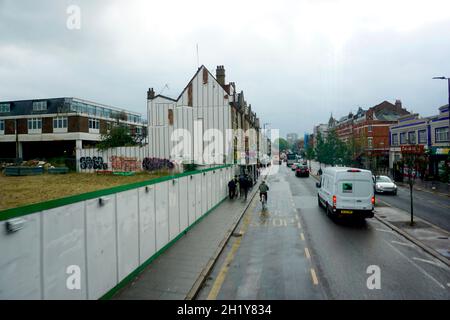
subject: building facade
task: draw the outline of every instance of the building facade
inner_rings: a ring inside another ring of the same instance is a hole
[[[289,133],[288,135],[287,133],[286,140],[291,147],[298,139],[298,134],[296,133]]]
[[[390,149],[389,166],[393,172],[393,175],[400,180],[403,175],[401,165],[405,150],[415,149],[417,156],[423,158],[424,165],[418,173],[419,178],[439,179],[448,174],[446,171],[449,164],[448,156],[450,151],[449,132],[449,111],[448,104],[439,108],[439,114],[434,116],[422,118],[417,114],[409,115],[401,118],[394,124],[390,126]]]
[[[267,151],[267,146],[260,129],[260,120],[245,99],[243,91],[237,93],[235,82],[225,83],[225,68],[219,65],[216,69],[216,76],[213,76],[205,66],[201,66],[177,98],[172,98],[156,94],[152,88],[147,93],[148,116],[149,122],[149,150],[150,156],[188,163],[194,163],[202,166],[223,163],[233,163],[240,164],[242,171],[246,171],[256,178],[258,164],[261,150]]]
[[[375,170],[379,168],[383,168],[387,169],[389,165],[389,153],[390,149],[389,138],[389,129],[392,124],[396,123],[399,118],[410,114],[407,110],[403,108],[401,101],[397,100],[395,104],[385,101],[366,110],[359,108],[355,114],[351,113],[335,122],[333,127],[336,131],[337,136],[343,141],[347,143],[351,142],[354,146],[355,150],[354,158],[362,166]]]
[[[21,158],[25,160],[39,158],[48,158],[75,155],[75,148],[81,148],[88,145],[94,145],[101,140],[101,135],[107,133],[110,127],[118,123],[128,126],[132,135],[145,144],[146,130],[146,124],[139,113],[77,98],[59,98],[13,101],[6,101],[0,102],[0,158]]]

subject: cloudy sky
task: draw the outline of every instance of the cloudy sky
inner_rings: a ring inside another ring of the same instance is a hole
[[[338,118],[359,107],[367,108],[386,100],[400,99],[409,110],[425,115],[436,114],[439,106],[448,103],[447,87],[444,81],[431,80],[432,76],[450,75],[450,0],[418,0],[295,0],[277,1],[151,0],[57,0],[0,0],[0,100],[74,96],[146,113],[146,90],[153,86],[157,93],[176,97],[197,70],[196,44],[199,46],[199,61],[214,73],[216,65],[225,65],[227,81],[234,81],[262,120],[281,130],[281,134],[311,132],[314,124],[327,121],[331,113]],[[81,10],[81,29],[67,28],[67,8],[76,4]]]

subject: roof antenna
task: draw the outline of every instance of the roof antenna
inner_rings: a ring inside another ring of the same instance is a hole
[[[162,96],[162,94],[166,88],[170,90],[169,86],[167,85],[169,84],[165,84],[165,86],[161,89],[160,93]]]

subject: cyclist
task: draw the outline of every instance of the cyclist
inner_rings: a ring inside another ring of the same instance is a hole
[[[268,185],[266,184],[265,180],[263,180],[260,185],[259,187],[260,195],[260,201],[262,201],[262,196],[266,197],[265,198],[266,203],[268,198],[267,196],[267,192],[269,189]]]

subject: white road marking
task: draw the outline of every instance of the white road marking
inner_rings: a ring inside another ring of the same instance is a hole
[[[395,251],[403,257],[420,271],[426,276],[430,279],[441,288],[445,290],[445,286],[444,286],[432,276],[428,273],[422,268],[413,261],[410,259],[394,246],[385,240],[384,239],[382,240]]]
[[[413,244],[405,243],[393,240],[390,242],[397,244],[409,247],[414,247],[414,246]]]
[[[377,231],[380,231],[394,234],[394,232],[393,231],[388,229],[384,229],[376,228]]]
[[[297,226],[300,230],[301,228],[301,223],[299,222],[298,221]]]
[[[414,260],[419,261],[430,264],[446,269],[444,265],[442,263],[435,261],[433,261],[429,260],[416,257],[411,258]]]

